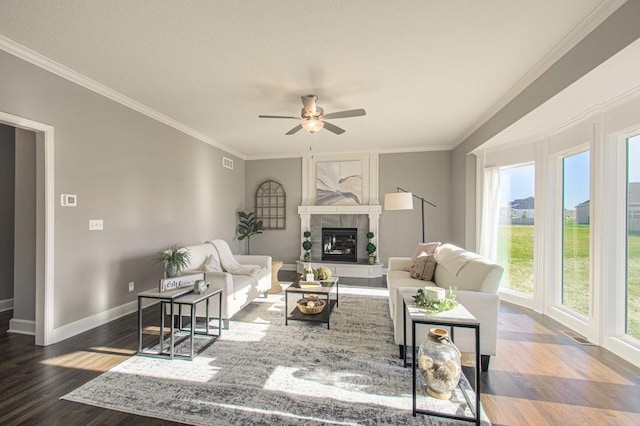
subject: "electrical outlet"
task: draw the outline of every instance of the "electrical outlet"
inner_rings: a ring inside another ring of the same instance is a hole
[[[89,220],[89,230],[93,231],[102,230],[103,230],[103,220]]]
[[[129,292],[133,292],[134,290],[134,282],[129,282],[128,285]]]

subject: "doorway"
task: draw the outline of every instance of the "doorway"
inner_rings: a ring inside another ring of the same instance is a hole
[[[49,125],[6,113],[0,111],[0,123],[19,129],[27,130],[35,133],[36,157],[36,181],[35,244],[35,344],[45,346],[55,342],[53,323],[54,257],[54,213],[55,205],[54,182],[54,128]]]

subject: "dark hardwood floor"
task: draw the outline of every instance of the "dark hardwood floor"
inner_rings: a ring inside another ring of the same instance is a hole
[[[604,349],[579,344],[562,333],[565,328],[550,319],[503,302],[499,322],[499,356],[492,357],[489,372],[483,374],[483,407],[494,424],[575,425],[640,425],[640,370]],[[136,315],[132,314],[49,347],[35,347],[33,337],[6,333],[12,311],[0,312],[0,425],[34,424],[61,425],[168,425],[172,423],[60,400],[62,396],[133,355],[137,348],[137,330]],[[340,279],[343,284],[385,287],[384,279],[346,279]],[[280,280],[290,280],[292,271],[280,271]]]

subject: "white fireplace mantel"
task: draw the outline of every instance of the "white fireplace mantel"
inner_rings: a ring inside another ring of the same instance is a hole
[[[301,219],[301,230],[300,234],[301,244],[305,240],[303,233],[311,229],[311,215],[368,215],[369,221],[369,231],[374,233],[374,238],[370,241],[378,246],[379,220],[382,209],[378,200],[378,161],[379,157],[377,153],[371,152],[367,153],[303,155],[303,167],[302,204],[297,208]],[[362,161],[362,179],[363,185],[362,202],[367,204],[355,205],[315,205],[316,193],[316,171],[317,163],[324,161]],[[301,247],[300,260],[304,258],[304,251]]]

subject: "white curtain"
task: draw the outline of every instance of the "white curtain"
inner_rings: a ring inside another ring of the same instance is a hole
[[[500,179],[500,174],[499,167],[487,167],[483,169],[483,185],[481,222],[480,243],[480,254],[494,261],[497,261],[497,244],[500,206],[499,205]]]

